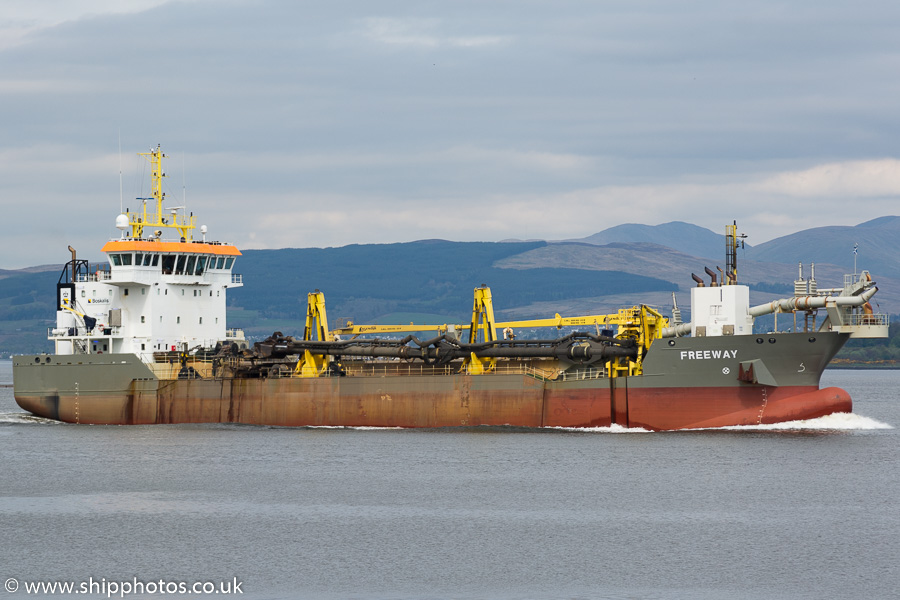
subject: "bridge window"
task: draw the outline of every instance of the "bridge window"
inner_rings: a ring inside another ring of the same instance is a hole
[[[136,253],[135,256],[135,266],[141,266],[141,265],[143,261],[143,254],[141,253]]]
[[[151,254],[144,254],[143,262],[143,266],[150,266],[151,261],[152,257]]]
[[[176,255],[163,255],[162,262],[162,270],[163,274],[172,274],[174,270]]]
[[[154,266],[154,267],[158,265],[159,255],[154,254],[152,257],[152,266]]]
[[[121,258],[119,254],[111,254],[110,257],[111,263],[112,261],[113,266],[121,266]]]
[[[132,259],[133,257],[131,253],[126,253],[121,255],[122,263],[123,266],[130,266],[132,263]]]
[[[225,266],[226,269],[230,269],[231,268],[234,261],[234,258],[228,257],[230,258],[227,258]]]
[[[218,269],[222,269],[224,265],[224,257],[219,257],[218,259],[216,268]]]
[[[184,273],[184,267],[186,260],[186,255],[179,255],[177,261],[176,269],[175,270],[175,274],[180,275]]]
[[[195,270],[196,256],[191,256],[187,258],[186,274],[193,275]]]

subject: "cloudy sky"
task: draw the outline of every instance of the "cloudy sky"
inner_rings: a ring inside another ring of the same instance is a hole
[[[583,237],[617,224],[687,221],[719,231],[734,218],[753,244],[818,225],[854,224],[900,211],[900,4],[883,0],[729,2],[480,0],[476,1],[276,0],[4,0],[0,16],[0,202],[3,208],[0,268],[15,268],[66,260],[68,243],[95,259],[104,240],[118,235],[112,224],[119,209],[120,163],[126,207],[149,190],[146,162],[135,154],[160,144],[168,155],[166,190],[180,205],[182,196],[214,238],[246,248],[310,247],[437,238],[456,240],[553,239]]]

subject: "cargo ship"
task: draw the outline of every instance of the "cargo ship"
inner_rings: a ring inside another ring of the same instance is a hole
[[[251,345],[240,330],[226,328],[226,291],[244,283],[234,269],[241,253],[234,245],[206,240],[207,229],[195,240],[196,218],[182,207],[164,208],[162,152],[159,147],[141,155],[151,163],[152,193],[135,212],[126,211],[115,218],[121,236],[101,247],[109,262],[93,265],[72,252],[56,287],[56,326],[47,331],[54,353],[14,356],[14,395],[20,407],[40,417],[78,424],[238,423],[273,426],[424,427],[497,426],[587,428],[616,426],[660,430],[777,423],[853,411],[850,395],[840,388],[819,388],[822,372],[849,337],[887,337],[888,316],[874,313],[868,301],[878,290],[867,271],[846,276],[842,287],[819,290],[813,273],[804,280],[802,264],[793,296],[751,307],[749,287],[737,282],[737,250],[742,241],[735,224],[725,227],[725,270],[705,269],[708,279],[692,275],[690,321],[682,323],[674,295],[671,319],[653,307],[639,304],[607,314],[503,322],[495,321],[491,289],[475,287],[471,321],[453,325],[347,325],[330,330],[322,292],[309,293],[305,329],[296,338],[277,333]],[[576,330],[562,336],[525,339],[516,333],[537,328]],[[754,333],[755,318],[775,312],[774,332]],[[793,313],[791,332],[777,332],[777,316]]]

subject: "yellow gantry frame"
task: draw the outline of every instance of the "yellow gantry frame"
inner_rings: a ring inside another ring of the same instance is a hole
[[[327,326],[327,317],[323,292],[317,291],[308,294],[308,302],[306,320],[303,337],[303,341],[310,341],[314,339],[321,341],[333,341],[333,337]],[[323,373],[331,360],[330,356],[313,353],[306,349],[294,369],[294,375],[300,377],[317,377]]]
[[[458,330],[469,329],[468,342],[473,343],[497,340],[497,331],[509,327],[555,327],[559,329],[566,326],[594,326],[599,334],[600,326],[617,326],[616,337],[620,339],[634,339],[639,349],[635,360],[624,357],[607,362],[606,367],[610,377],[625,375],[636,375],[642,373],[642,360],[654,340],[661,338],[661,332],[670,323],[663,315],[649,306],[641,305],[619,310],[613,314],[564,317],[557,313],[553,318],[499,322],[495,322],[490,288],[484,286],[474,289],[473,311],[471,323],[454,326]],[[390,333],[434,331],[445,334],[449,329],[448,325],[356,325],[351,322],[345,327],[334,330],[331,334],[345,334],[355,336],[366,333]],[[465,362],[463,370],[472,374],[491,372],[496,366],[496,358],[479,358],[473,353]],[[310,294],[310,306],[316,303],[323,318],[319,323],[324,323],[324,300],[320,295]],[[307,328],[304,339],[311,339],[311,324],[309,315],[314,309],[308,308]],[[325,339],[319,331],[319,339]]]
[[[132,230],[132,238],[137,239],[143,239],[143,228],[170,228],[178,230],[179,238],[185,241],[192,241],[192,231],[195,227],[195,216],[171,214],[172,223],[164,220],[163,209],[165,194],[162,190],[162,178],[166,176],[162,171],[162,158],[167,158],[159,146],[147,153],[138,153],[151,163],[151,183],[153,199],[156,203],[156,214],[148,213],[146,199],[144,199],[141,214],[128,213],[129,220]]]
[[[495,322],[490,288],[482,286],[474,289],[474,297],[472,319],[469,328],[469,336],[468,343],[473,344],[479,342],[479,332],[482,342],[492,342],[497,340],[496,331],[497,326]],[[481,374],[493,371],[496,366],[496,358],[492,357],[480,358],[475,353],[471,352],[462,369],[471,374]]]

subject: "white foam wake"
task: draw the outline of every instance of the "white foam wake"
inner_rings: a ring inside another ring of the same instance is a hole
[[[864,430],[893,429],[892,425],[878,421],[874,419],[852,413],[835,413],[814,419],[792,421],[772,424],[734,426],[715,428],[725,430],[745,430],[762,431],[771,430],[775,431],[780,430]]]
[[[0,413],[0,424],[62,424],[62,422],[37,416],[27,412],[13,412],[11,413]]]
[[[587,427],[583,428],[577,427],[548,427],[545,429],[551,429],[563,431],[583,432],[592,433],[614,433],[618,434],[625,433],[651,433],[654,431],[638,427],[628,428],[618,424],[613,424],[609,426],[599,427]]]
[[[700,428],[686,429],[681,431],[792,431],[805,430],[828,431],[865,430],[894,429],[892,425],[867,417],[851,413],[835,413],[818,418],[760,425],[741,425],[710,428]],[[597,433],[652,433],[652,431],[640,427],[628,428],[615,424],[607,427],[581,428],[553,427],[547,429],[554,429],[562,431]]]
[[[309,425],[305,426],[301,426],[307,429],[342,429],[347,430],[370,431],[395,430],[406,429],[402,427],[388,426],[381,427],[373,426],[338,426],[316,425]]]

